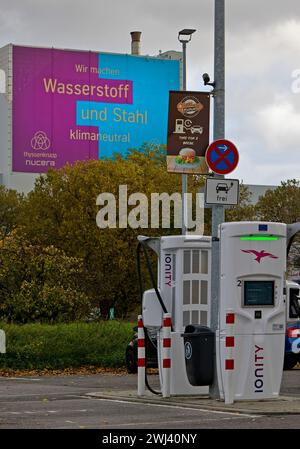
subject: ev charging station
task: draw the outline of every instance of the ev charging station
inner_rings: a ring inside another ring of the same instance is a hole
[[[286,280],[286,262],[291,240],[300,229],[300,225],[296,228],[292,225],[268,222],[229,222],[219,225],[220,253],[220,301],[217,332],[215,338],[215,351],[209,352],[209,357],[215,357],[220,398],[229,404],[237,400],[256,400],[277,398],[279,395],[283,369],[286,323],[300,321],[300,285]],[[148,330],[157,334],[157,346],[160,383],[164,398],[171,395],[199,395],[208,393],[209,382],[201,381],[193,383],[188,373],[187,362],[191,355],[185,343],[184,331],[193,326],[210,328],[211,276],[211,236],[180,235],[155,238],[139,236],[139,241],[145,250],[151,248],[158,255],[157,280],[151,289],[144,292],[142,299],[142,314],[143,326]],[[164,376],[164,354],[165,346],[164,317],[167,312],[171,319],[168,349],[170,354],[169,377]],[[165,378],[169,379],[169,388],[165,388]]]
[[[180,235],[155,238],[139,237],[139,242],[155,251],[158,257],[158,273],[157,288],[166,310],[171,316],[172,325],[170,354],[171,358],[169,395],[191,395],[208,394],[208,386],[195,386],[190,383],[187,376],[183,333],[187,325],[197,325],[210,326],[210,278],[211,256],[211,238],[193,235]],[[144,292],[143,296],[142,311],[143,324],[146,329],[157,332],[158,360],[161,387],[163,390],[163,340],[164,336],[163,327],[163,311],[154,288]]]
[[[220,224],[220,253],[221,258],[219,330],[217,334],[217,357],[218,379],[221,398],[228,404],[240,399],[262,399],[279,397],[283,366],[286,320],[286,308],[284,292],[285,284],[286,258],[286,225],[279,223],[238,222]]]

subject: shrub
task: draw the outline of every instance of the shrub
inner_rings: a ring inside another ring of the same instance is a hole
[[[0,317],[11,322],[26,323],[34,321],[45,322],[67,322],[86,318],[91,307],[90,300],[81,288],[81,281],[85,275],[82,261],[78,258],[67,256],[63,251],[51,246],[43,248],[37,245],[33,246],[16,233],[5,239],[0,249],[1,264],[0,269]]]
[[[133,324],[115,321],[102,321],[98,323],[76,323],[51,325],[43,324],[32,324],[18,325],[1,323],[0,328],[5,329],[7,340],[7,353],[0,356],[0,369],[56,369],[75,368],[87,366],[104,367],[121,367],[125,365],[125,348],[132,335],[132,328]]]

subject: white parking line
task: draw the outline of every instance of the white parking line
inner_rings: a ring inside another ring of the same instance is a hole
[[[5,415],[6,414],[20,415],[25,414],[39,414],[44,415],[48,413],[49,414],[60,413],[64,411],[60,410],[34,410],[32,411],[25,411],[21,412],[9,411],[1,411],[1,416]],[[74,409],[76,410],[72,410],[72,412],[85,413],[89,412],[93,412],[95,410],[89,409],[90,410],[84,409]]]
[[[23,380],[28,381],[41,381],[41,379],[39,378],[34,378],[18,377],[11,377],[7,378],[2,378],[6,380],[6,381],[9,380],[20,380],[25,381]]]
[[[119,423],[107,424],[103,424],[101,423],[100,427],[101,429],[114,427],[112,428],[119,428],[126,426],[126,428],[130,427],[143,426],[154,425],[152,420],[152,422],[137,422],[133,423],[131,422],[127,423],[123,423],[117,424]],[[205,418],[201,417],[201,424],[205,423],[210,424],[210,423],[215,421],[220,422],[222,419],[222,422],[227,420],[228,421],[232,420],[233,418],[234,417],[213,418]],[[173,426],[177,424],[187,423],[187,421],[185,420],[176,420],[170,419],[172,420],[164,420],[164,425],[170,424]],[[188,423],[190,427],[193,423],[199,425],[199,417],[194,417],[194,419],[189,419]],[[234,418],[239,419],[241,419],[246,415],[240,415],[242,416],[237,416]],[[262,419],[262,416],[258,417]],[[197,428],[198,426],[194,427]]]
[[[186,410],[217,414],[230,415],[242,417],[253,418],[257,418],[261,415],[250,414],[246,414],[238,412],[230,411],[225,411],[206,409],[197,408],[180,406],[178,405],[160,404],[146,403],[122,400],[118,399],[114,399],[98,398],[95,396],[87,396],[91,399],[94,399],[102,401],[114,402],[127,404],[138,405],[153,407],[170,408],[175,409]]]

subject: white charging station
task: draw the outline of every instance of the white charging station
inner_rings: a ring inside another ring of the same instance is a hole
[[[286,259],[286,225],[279,223],[241,222],[220,224],[220,304],[219,327],[217,335],[217,357],[218,379],[221,398],[224,398],[226,403],[231,403],[235,400],[250,399],[264,399],[278,397],[281,383],[284,352],[286,321],[286,308],[284,291],[285,283]]]
[[[181,235],[156,238],[138,237],[141,241],[155,251],[158,257],[158,279],[157,283],[159,291],[167,310],[171,315],[172,326],[171,337],[171,350],[170,395],[208,394],[208,386],[192,386],[188,379],[186,369],[184,340],[182,334],[186,326],[190,324],[208,326],[210,325],[210,284],[211,250],[211,238],[193,235]],[[163,335],[162,326],[163,318],[163,312],[154,289],[144,292],[143,298],[142,313],[144,326],[148,329],[157,330],[159,372],[161,385],[163,380],[161,375],[162,371]]]

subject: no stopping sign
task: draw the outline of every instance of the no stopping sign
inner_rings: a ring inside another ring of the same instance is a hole
[[[224,175],[229,173],[233,171],[236,167],[238,163],[239,159],[239,154],[237,149],[235,145],[230,141],[225,139],[221,139],[213,142],[208,147],[205,155],[207,164],[212,171],[218,174]]]

